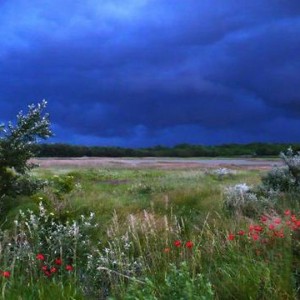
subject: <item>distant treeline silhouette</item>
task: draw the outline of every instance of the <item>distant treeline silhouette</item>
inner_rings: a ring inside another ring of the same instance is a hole
[[[219,157],[225,157],[240,156],[251,157],[274,156],[278,156],[280,152],[287,150],[287,148],[291,147],[296,151],[300,151],[300,144],[293,143],[289,144],[253,143],[248,144],[226,144],[214,146],[193,145],[187,144],[180,144],[173,147],[158,146],[147,148],[130,148],[94,146],[82,146],[66,144],[41,144],[35,145],[38,157],[81,157],[85,156],[90,157]]]

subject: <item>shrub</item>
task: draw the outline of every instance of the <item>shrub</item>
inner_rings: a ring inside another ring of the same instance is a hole
[[[244,213],[246,210],[253,209],[256,205],[258,201],[258,200],[255,194],[250,191],[250,187],[246,184],[244,183],[228,187],[225,189],[225,193],[224,206],[225,210],[232,214]]]
[[[284,167],[276,167],[267,173],[267,175],[262,178],[262,187],[266,192],[271,190],[281,192],[298,192],[300,188],[300,153],[294,153],[290,147],[285,153],[281,152],[280,156],[284,163]]]
[[[296,186],[299,187],[300,185],[300,152],[296,153],[291,149],[293,148],[289,148],[286,153],[282,152],[280,155],[280,156],[288,168],[289,171],[291,175],[295,180]]]
[[[25,116],[22,111],[17,116],[17,120],[15,125],[10,121],[7,126],[3,125],[0,126],[0,198],[4,198],[6,196],[21,194],[30,194],[43,185],[42,180],[34,179],[27,172],[36,166],[28,162],[30,158],[34,155],[33,148],[38,139],[45,139],[52,135],[50,128],[49,115],[45,113],[43,116],[43,111],[48,103],[44,100],[42,103],[35,105],[33,104],[28,107],[28,112]]]
[[[286,192],[294,190],[296,187],[296,181],[294,177],[291,174],[288,167],[279,168],[277,167],[275,168],[274,168],[270,171],[263,177],[262,178],[262,187],[267,191],[269,191],[274,190],[272,191]]]

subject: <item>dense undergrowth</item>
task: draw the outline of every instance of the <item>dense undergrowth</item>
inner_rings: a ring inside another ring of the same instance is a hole
[[[71,170],[57,169],[35,170],[35,175],[48,183],[45,187],[31,196],[13,197],[2,206],[1,217],[0,247],[1,293],[3,299],[204,299],[296,299],[300,280],[300,245],[299,240],[300,216],[298,186],[287,164],[286,169],[274,170],[268,173],[264,172],[222,169],[200,170],[77,169]]]

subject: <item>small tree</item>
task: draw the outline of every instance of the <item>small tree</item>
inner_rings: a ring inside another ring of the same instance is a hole
[[[43,102],[36,105],[33,104],[28,106],[28,113],[24,115],[22,111],[17,115],[17,120],[15,124],[10,121],[6,127],[4,124],[0,125],[0,198],[7,196],[5,195],[29,194],[35,191],[40,186],[41,182],[37,179],[33,180],[28,173],[36,165],[29,163],[29,159],[34,156],[33,146],[37,143],[39,139],[45,139],[51,136],[52,134],[50,127],[49,114],[43,114],[43,111],[48,103],[44,99]]]

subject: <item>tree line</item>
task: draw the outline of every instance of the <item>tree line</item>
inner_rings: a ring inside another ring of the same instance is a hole
[[[121,157],[232,157],[236,156],[243,157],[257,157],[274,156],[278,157],[279,153],[286,150],[287,148],[292,147],[294,151],[300,151],[300,143],[295,143],[288,144],[284,143],[260,143],[238,144],[227,144],[212,146],[181,144],[171,147],[163,146],[159,145],[154,147],[142,148],[132,148],[93,146],[83,146],[67,144],[48,144],[44,143],[34,145],[34,151],[38,157]]]

